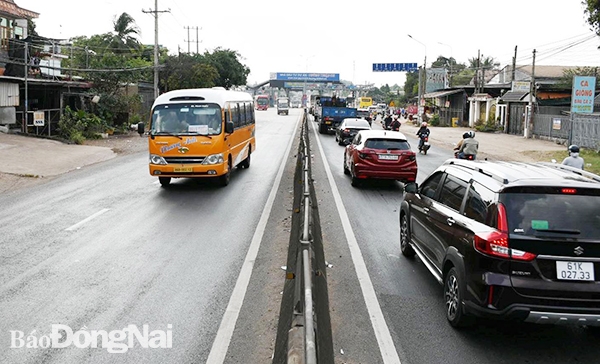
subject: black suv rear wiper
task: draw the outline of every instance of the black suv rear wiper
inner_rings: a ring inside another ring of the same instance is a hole
[[[541,230],[534,230],[538,233],[548,232],[551,233],[557,233],[568,234],[577,235],[581,233],[580,230],[572,229],[543,229]]]

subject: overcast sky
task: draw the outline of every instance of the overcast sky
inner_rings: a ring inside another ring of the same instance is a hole
[[[405,1],[380,0],[376,2],[315,0],[293,1],[259,0],[228,0],[208,1],[186,0],[158,0],[158,9],[171,11],[159,14],[159,43],[168,48],[171,54],[188,51],[188,38],[190,52],[197,52],[196,26],[198,31],[200,53],[220,47],[240,52],[243,63],[250,67],[249,84],[267,81],[271,72],[339,73],[341,78],[358,84],[374,83],[377,87],[385,83],[404,85],[405,75],[401,72],[372,73],[372,63],[417,63],[422,66],[426,54],[428,67],[440,55],[455,57],[458,63],[468,63],[468,59],[477,57],[479,51],[485,56],[492,57],[503,66],[510,64],[517,45],[517,65],[532,64],[532,50],[537,49],[536,65],[600,66],[600,38],[594,34],[585,20],[582,0],[510,0],[494,1],[454,0]],[[141,11],[154,9],[154,0],[14,0],[21,7],[40,13],[35,22],[38,33],[45,37],[66,39],[77,36],[89,36],[113,30],[113,19],[125,11],[132,16],[141,31],[141,43],[154,44],[154,16]]]

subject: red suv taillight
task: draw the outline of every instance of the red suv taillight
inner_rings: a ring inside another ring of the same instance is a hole
[[[505,207],[501,204],[498,205],[498,230],[490,232],[474,234],[474,245],[475,249],[482,253],[492,256],[507,259],[511,258],[517,260],[530,261],[536,258],[536,255],[531,253],[509,248],[508,243],[508,226]]]

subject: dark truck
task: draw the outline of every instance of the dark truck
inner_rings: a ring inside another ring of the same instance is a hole
[[[326,96],[321,96],[316,99],[316,103],[314,113],[315,121],[318,122],[319,128],[319,133],[323,134],[335,130],[345,118],[357,118],[357,108],[348,108],[346,99]]]

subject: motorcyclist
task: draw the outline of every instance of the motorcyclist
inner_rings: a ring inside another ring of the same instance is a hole
[[[399,131],[399,129],[401,126],[401,124],[397,116],[395,114],[393,118],[393,119],[390,125],[391,130],[395,131]]]
[[[583,158],[579,156],[580,148],[576,145],[570,145],[568,149],[569,153],[569,157],[567,157],[563,160],[562,164],[564,165],[571,166],[577,168],[584,169],[584,160]]]
[[[459,143],[455,149],[457,154],[457,158],[462,159],[467,159],[467,155],[472,155],[475,160],[478,150],[478,141],[474,139],[475,135],[474,131],[468,131],[463,134],[463,139]]]
[[[429,136],[430,134],[430,129],[428,129],[428,123],[426,122],[422,122],[422,123],[416,134],[419,138],[419,147],[418,145],[419,151],[422,147],[424,142],[424,138]]]
[[[390,129],[390,125],[392,121],[392,119],[391,115],[387,114],[384,119],[383,121],[384,123],[384,129],[388,130]]]

